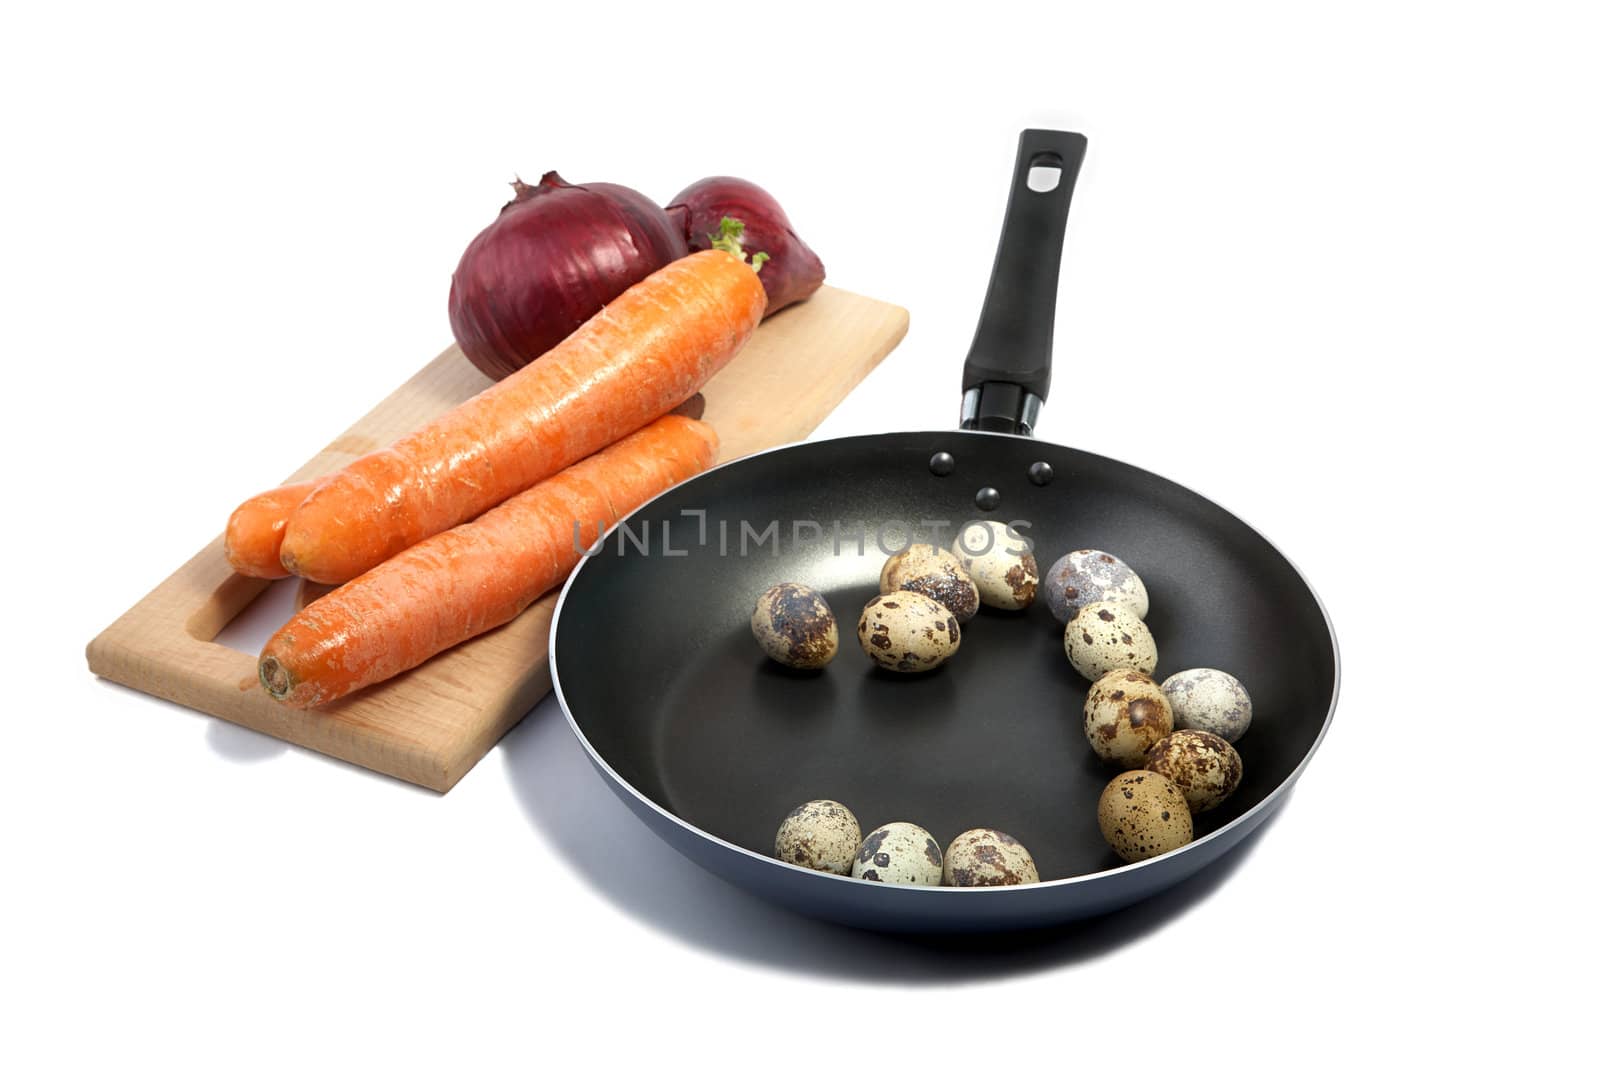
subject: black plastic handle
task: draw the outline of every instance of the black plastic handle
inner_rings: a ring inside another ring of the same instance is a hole
[[[963,375],[962,427],[1030,435],[1039,410],[1049,391],[1052,341],[1061,254],[1071,198],[1086,149],[1087,139],[1078,133],[1030,129],[1021,134],[1008,204],[988,290]],[[1058,170],[1057,184],[1043,192],[1029,187],[1030,174],[1035,167]]]

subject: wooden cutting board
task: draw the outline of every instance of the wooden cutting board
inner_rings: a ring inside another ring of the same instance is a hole
[[[437,656],[403,675],[323,709],[300,711],[276,703],[258,686],[255,657],[215,642],[216,636],[272,583],[233,574],[224,558],[220,535],[92,641],[86,653],[94,674],[356,764],[442,792],[451,788],[551,687],[546,646],[557,593],[548,594],[513,622]],[[786,309],[761,325],[744,350],[703,389],[703,417],[719,431],[721,462],[805,437],[904,336],[910,317],[902,308],[826,286],[806,302]],[[417,427],[484,388],[489,383],[453,345],[293,474],[292,482],[329,472]],[[240,499],[258,487],[240,485]]]

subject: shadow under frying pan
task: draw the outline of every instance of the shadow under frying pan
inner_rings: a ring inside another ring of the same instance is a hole
[[[685,942],[742,961],[827,977],[891,983],[956,983],[1031,972],[1090,960],[1148,936],[1210,895],[1244,862],[1282,811],[1282,804],[1249,838],[1191,878],[1133,906],[1095,920],[1045,930],[973,937],[895,937],[839,926],[798,915],[745,892],[700,868],[662,841],[614,796],[571,733],[553,696],[545,698],[501,744],[514,791],[530,823],[591,887],[626,913]]]

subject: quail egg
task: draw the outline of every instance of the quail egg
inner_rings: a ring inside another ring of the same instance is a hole
[[[963,624],[976,615],[979,605],[978,589],[958,558],[952,553],[932,545],[914,544],[887,559],[880,574],[879,591],[884,594],[900,590],[909,590],[926,595],[943,605]]]
[[[1157,742],[1148,752],[1144,768],[1169,778],[1181,790],[1192,812],[1197,814],[1218,807],[1235,789],[1242,778],[1242,759],[1229,742],[1214,733],[1191,729],[1177,731]]]
[[[1021,610],[1033,602],[1038,583],[1037,564],[1028,541],[1016,533],[1005,523],[991,520],[968,522],[955,539],[952,549],[975,583],[982,603],[991,607],[1009,610]]]
[[[1065,629],[1064,644],[1068,658],[1080,674],[1092,681],[1117,668],[1129,668],[1148,674],[1154,670],[1158,659],[1156,644],[1149,630],[1130,605],[1118,602],[1099,601],[1085,605]]]
[[[858,628],[858,638],[862,648],[877,665],[898,672],[919,672],[933,669],[952,656],[960,645],[960,624],[947,608],[926,595],[908,590],[902,590],[874,597],[863,608]]]
[[[774,852],[777,859],[795,865],[842,875],[848,875],[862,839],[857,819],[847,807],[833,800],[822,799],[809,801],[797,807],[784,819],[777,833]]]
[[[1098,601],[1115,601],[1128,604],[1141,620],[1147,615],[1149,604],[1147,591],[1141,579],[1128,565],[1116,556],[1098,549],[1078,549],[1060,558],[1049,568],[1042,582],[1044,600],[1052,614],[1059,622],[1068,623],[1084,605]]]
[[[751,617],[751,629],[762,649],[771,659],[790,667],[805,669],[820,669],[834,657],[838,648],[838,630],[834,614],[824,598],[810,587],[798,583],[784,582],[773,586],[759,597]]]
[[[1039,876],[1035,862],[1026,848],[1012,836],[997,830],[982,828],[969,830],[957,836],[944,852],[943,885],[965,887],[1011,885],[1039,882]]]
[[[1162,684],[1174,711],[1177,728],[1207,731],[1231,743],[1237,742],[1250,726],[1252,717],[1252,701],[1244,686],[1232,675],[1214,668],[1195,668],[1175,673]]]
[[[938,885],[943,877],[943,856],[938,844],[930,833],[920,826],[907,822],[892,822],[879,827],[866,836],[856,854],[851,870],[852,878],[893,884]]]
[[[1160,686],[1149,676],[1131,669],[1119,669],[1107,673],[1091,686],[1084,707],[1084,730],[1092,749],[1101,759],[1129,768],[1145,766],[1146,754],[1173,730],[1173,711]]]
[[[1192,815],[1182,792],[1169,778],[1146,769],[1123,772],[1111,781],[1101,795],[1098,805],[1098,818],[1103,837],[1120,858],[1129,862],[1147,859],[1186,845],[1193,839]]]

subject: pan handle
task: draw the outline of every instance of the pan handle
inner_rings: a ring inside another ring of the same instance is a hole
[[[985,301],[964,369],[961,428],[1031,435],[1049,388],[1052,340],[1061,253],[1071,197],[1087,147],[1083,134],[1028,128],[1021,135],[1006,213]]]

